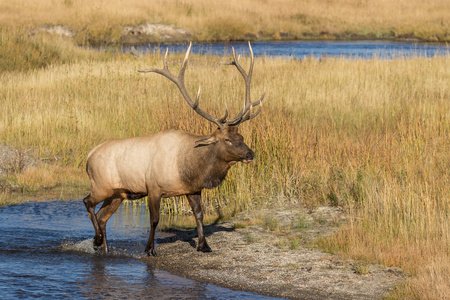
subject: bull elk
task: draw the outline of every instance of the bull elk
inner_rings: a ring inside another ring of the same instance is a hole
[[[134,200],[147,196],[150,215],[150,232],[145,251],[150,255],[156,255],[154,244],[155,230],[158,224],[161,198],[186,195],[195,217],[198,234],[197,251],[208,252],[212,251],[205,239],[203,229],[203,215],[201,203],[201,193],[203,189],[211,189],[219,186],[225,178],[230,167],[238,162],[249,163],[254,159],[254,153],[244,142],[243,136],[238,132],[238,125],[255,117],[260,113],[265,91],[257,102],[250,102],[250,87],[254,62],[253,53],[250,43],[251,62],[248,73],[242,68],[233,48],[231,65],[235,65],[245,81],[245,97],[244,106],[235,118],[228,119],[228,108],[223,118],[217,118],[207,113],[198,106],[200,94],[200,88],[194,102],[191,98],[184,84],[184,77],[192,42],[187,51],[178,76],[173,75],[168,68],[167,58],[168,50],[165,55],[163,69],[153,69],[139,70],[139,72],[152,72],[162,75],[175,83],[185,100],[197,114],[216,125],[217,129],[211,135],[201,136],[177,130],[167,130],[148,136],[109,140],[97,146],[88,154],[86,170],[91,182],[91,192],[83,201],[95,229],[94,246],[98,247],[102,246],[104,252],[109,252],[106,236],[106,223],[124,199]],[[95,206],[103,201],[101,208],[95,214]],[[254,113],[251,109],[258,105],[258,110]]]

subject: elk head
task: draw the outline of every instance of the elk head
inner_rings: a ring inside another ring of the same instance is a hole
[[[234,163],[240,161],[246,163],[250,163],[254,157],[254,153],[244,142],[243,136],[238,133],[238,126],[230,126],[222,130],[218,129],[212,134],[206,138],[196,141],[197,147],[206,146],[214,144],[217,144],[217,154],[221,160],[230,163]]]
[[[196,147],[202,147],[210,145],[217,145],[217,155],[226,162],[233,163],[240,161],[246,163],[252,162],[255,153],[244,143],[242,135],[238,131],[238,126],[244,122],[254,118],[261,112],[261,104],[265,95],[265,90],[258,102],[252,102],[250,96],[250,91],[251,81],[254,63],[254,57],[250,42],[248,42],[251,56],[250,68],[247,73],[239,62],[239,57],[237,57],[233,46],[232,51],[233,61],[227,64],[235,66],[241,74],[245,83],[245,97],[244,106],[237,116],[228,120],[228,108],[222,118],[216,118],[198,107],[201,89],[200,86],[195,101],[192,100],[184,84],[184,76],[192,44],[190,43],[178,76],[173,75],[169,70],[167,61],[168,49],[166,50],[163,69],[152,68],[152,69],[139,70],[139,72],[153,72],[162,75],[172,81],[179,89],[185,100],[194,111],[201,116],[217,126],[217,130],[205,138],[196,141]],[[252,108],[258,105],[258,110],[252,114]]]

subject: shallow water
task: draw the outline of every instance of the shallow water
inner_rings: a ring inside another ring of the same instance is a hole
[[[370,59],[377,57],[382,59],[405,58],[416,56],[429,57],[440,55],[450,55],[450,46],[443,44],[409,43],[404,43],[380,41],[297,41],[285,42],[269,41],[267,42],[252,42],[252,48],[255,56],[261,56],[293,58],[301,59],[312,56],[317,58],[330,57],[342,57],[356,59]],[[192,49],[192,53],[197,53],[227,56],[231,54],[231,48],[234,47],[237,54],[247,55],[248,51],[248,44],[241,42],[234,42],[232,43],[205,43],[193,44]],[[185,52],[187,48],[187,44],[148,44],[150,45],[132,46],[128,46],[124,47],[124,52],[130,51],[139,53],[156,52],[164,53],[168,47],[170,53],[179,52]]]
[[[173,275],[167,272],[152,268],[136,259],[142,256],[148,236],[149,226],[148,214],[145,209],[135,205],[133,209],[121,207],[110,219],[107,226],[108,237],[111,253],[105,254],[96,252],[92,245],[93,228],[82,201],[70,201],[36,202],[4,207],[0,207],[0,299],[33,298],[102,298],[127,299],[131,298],[186,299],[198,298],[205,299],[272,299],[252,293],[235,291],[210,284],[198,282]]]

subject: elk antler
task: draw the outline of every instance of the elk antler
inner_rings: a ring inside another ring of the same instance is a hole
[[[188,93],[184,83],[184,76],[187,64],[188,57],[191,49],[192,43],[190,43],[187,51],[180,71],[178,77],[172,74],[169,70],[167,61],[168,49],[166,51],[164,59],[164,69],[154,69],[138,70],[138,72],[154,72],[160,74],[164,76],[176,84],[187,103],[193,108],[195,112],[209,121],[215,123],[220,129],[224,129],[224,124],[222,119],[227,119],[228,111],[223,118],[219,119],[215,118],[198,107],[199,98],[201,89],[200,86],[194,103]]]
[[[255,117],[259,114],[261,110],[261,105],[257,112],[251,115],[251,108],[257,106],[261,104],[265,96],[265,90],[259,100],[255,102],[251,102],[250,93],[251,80],[252,76],[254,61],[254,57],[252,48],[250,42],[248,42],[251,55],[251,61],[249,70],[248,75],[239,63],[239,56],[237,59],[235,52],[234,47],[232,47],[232,51],[233,61],[228,65],[235,65],[238,70],[241,74],[244,79],[245,83],[245,97],[244,108],[239,112],[238,116],[230,120],[227,120],[226,122],[228,126],[236,126],[242,123]]]
[[[201,88],[199,88],[195,101],[192,100],[188,93],[184,83],[184,76],[192,44],[190,43],[178,76],[173,75],[169,70],[167,61],[168,49],[166,51],[164,59],[164,68],[160,69],[152,68],[153,69],[138,70],[138,72],[154,72],[164,76],[176,84],[187,103],[201,116],[211,122],[217,125],[219,129],[223,130],[230,126],[237,126],[243,122],[251,119],[257,116],[261,110],[261,106],[256,113],[251,114],[251,108],[260,104],[265,96],[265,91],[259,101],[251,103],[250,98],[250,84],[254,61],[253,58],[253,52],[250,43],[249,44],[251,55],[251,63],[248,75],[239,63],[233,48],[233,60],[230,64],[235,65],[238,69],[244,78],[246,87],[244,107],[239,113],[238,116],[230,120],[227,120],[228,114],[228,109],[226,109],[225,115],[219,119],[210,115],[198,107]]]

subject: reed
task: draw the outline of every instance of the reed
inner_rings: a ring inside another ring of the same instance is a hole
[[[45,25],[66,25],[76,32],[75,40],[80,44],[101,43],[120,43],[121,27],[125,25],[137,25],[145,23],[173,25],[190,30],[194,40],[209,41],[255,38],[263,39],[302,38],[310,39],[320,38],[324,39],[343,38],[420,38],[431,41],[449,42],[450,3],[446,0],[421,1],[417,0],[405,1],[357,0],[331,0],[327,1],[289,0],[228,1],[212,0],[163,0],[143,1],[133,0],[125,1],[51,0],[33,1],[16,0],[0,2],[0,27],[9,27],[22,26],[32,29]]]
[[[261,115],[240,127],[248,145],[255,151],[257,158],[252,164],[234,166],[221,189],[204,192],[204,206],[208,215],[213,216],[219,210],[228,215],[264,204],[282,205],[287,202],[299,202],[312,207],[325,204],[342,206],[354,217],[332,237],[318,241],[328,251],[393,266],[400,266],[413,277],[395,293],[394,297],[438,298],[449,294],[448,265],[450,253],[449,193],[450,147],[450,57],[445,57],[384,60],[309,59],[295,60],[256,58],[252,94],[257,98],[265,88],[268,92]],[[51,65],[44,69],[18,73],[4,73],[0,75],[0,141],[19,149],[33,149],[37,156],[50,160],[56,157],[58,166],[79,177],[90,149],[103,140],[149,134],[168,128],[175,128],[201,134],[212,132],[213,128],[188,107],[173,84],[157,74],[139,74],[135,70],[161,65],[161,56],[149,53],[140,59],[125,55],[108,57],[105,61],[94,58],[63,64]],[[242,103],[244,86],[240,75],[233,67],[222,65],[228,58],[192,55],[185,78],[187,86],[193,94],[202,85],[201,106],[212,113],[221,116],[226,102],[232,114],[238,112]],[[38,185],[51,185],[62,171],[34,172],[27,174]],[[174,214],[190,210],[185,200],[165,199],[162,205],[163,210]],[[182,55],[169,55],[169,65],[176,70],[181,63]],[[245,66],[249,59],[244,57],[240,59]],[[87,186],[87,175],[82,177]]]

